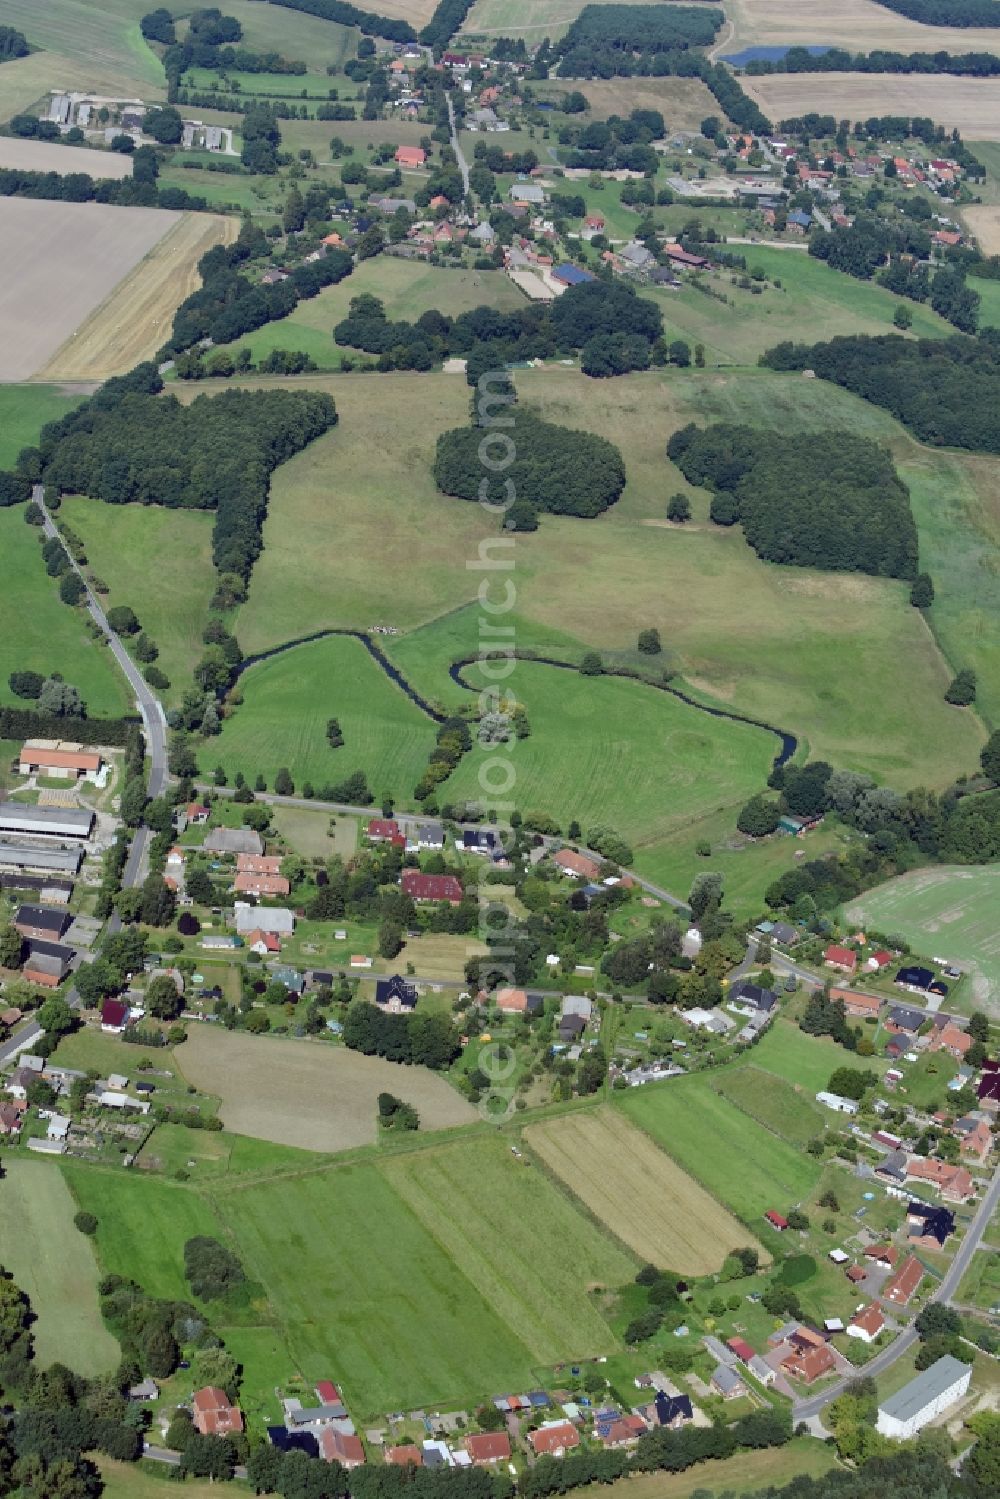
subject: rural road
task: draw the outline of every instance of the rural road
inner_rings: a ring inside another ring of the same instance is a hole
[[[457,130],[454,109],[450,94],[446,95],[451,137],[451,142],[463,180],[463,188],[466,195],[470,193],[470,180],[468,164],[461,147]]]
[[[985,1230],[1000,1201],[1000,1167],[998,1167],[965,1235],[946,1273],[929,1298],[930,1302],[949,1302],[956,1291],[982,1239]],[[890,1346],[858,1370],[859,1376],[876,1376],[884,1372],[917,1341],[917,1335],[912,1326],[903,1331]],[[845,1389],[850,1380],[844,1379],[831,1386],[821,1394],[796,1404],[793,1409],[793,1418],[796,1422],[816,1416]]]

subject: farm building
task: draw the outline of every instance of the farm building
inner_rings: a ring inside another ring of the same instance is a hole
[[[591,273],[579,267],[568,264],[560,264],[552,269],[551,275],[554,280],[565,286],[572,286],[584,284],[595,279]]]
[[[25,938],[36,938],[44,940],[57,940],[63,936],[72,923],[73,917],[69,910],[64,907],[46,907],[26,904],[19,907],[13,923],[18,933]]]
[[[878,1407],[877,1430],[883,1435],[901,1440],[908,1439],[968,1392],[972,1371],[971,1366],[947,1354],[918,1375],[894,1395],[882,1402]]]
[[[788,1227],[788,1222],[786,1218],[774,1210],[767,1210],[764,1215],[765,1220],[779,1232],[784,1232]]]
[[[235,921],[237,933],[242,938],[252,931],[258,930],[280,936],[291,936],[294,931],[295,919],[293,911],[283,908],[264,908],[237,901],[235,905]]]
[[[388,1013],[397,1014],[412,1011],[417,1003],[417,993],[416,986],[398,975],[393,975],[390,979],[377,979],[375,993],[375,1003],[378,1008]]]
[[[521,204],[542,206],[545,200],[545,193],[540,184],[524,181],[515,181],[510,187],[508,196],[512,202]]]
[[[22,973],[25,980],[49,988],[57,988],[69,971],[69,957],[35,951],[29,954],[24,963]]]
[[[70,741],[32,739],[25,741],[19,757],[20,775],[40,774],[54,778],[76,779],[99,774],[104,762],[100,753]]]
[[[936,1187],[945,1200],[960,1203],[968,1202],[975,1194],[975,1185],[969,1172],[962,1166],[949,1164],[930,1158],[915,1156],[909,1160],[906,1170],[907,1178],[927,1181]]]
[[[600,874],[600,866],[599,862],[588,856],[578,853],[571,849],[562,849],[554,856],[553,863],[560,869],[563,874],[575,879],[581,878],[590,881],[596,881]]]
[[[414,869],[407,869],[402,872],[401,883],[403,894],[418,902],[446,902],[453,906],[460,905],[463,895],[463,888],[456,876],[440,874],[426,874]]]
[[[834,1111],[850,1115],[857,1114],[859,1106],[857,1102],[837,1094],[822,1090],[815,1095],[817,1101]]]
[[[64,874],[75,875],[78,871],[83,855],[79,848],[61,848],[0,841],[0,866],[15,870],[57,871]]]
[[[205,840],[204,847],[207,852],[222,854],[234,854],[245,853],[259,855],[263,854],[263,842],[259,834],[248,828],[233,829],[221,827],[211,830]]]
[[[7,801],[0,804],[0,831],[24,835],[85,839],[89,837],[93,826],[95,814],[88,809],[72,809],[36,806],[25,803]]]

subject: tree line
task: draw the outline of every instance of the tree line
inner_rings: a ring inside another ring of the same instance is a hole
[[[389,1060],[411,1065],[421,1065],[437,1070],[448,1067],[462,1051],[456,1028],[447,1014],[415,1011],[409,1014],[393,1014],[384,1012],[374,1005],[363,1001],[355,1001],[348,1010],[343,1025],[343,1040],[346,1045],[367,1055],[377,1055]]]
[[[996,0],[876,0],[879,4],[911,19],[930,26],[981,27],[1000,27],[1000,3]]]
[[[852,225],[814,231],[810,237],[809,254],[858,279],[869,280],[876,276],[880,283],[895,293],[920,302],[929,301],[934,310],[964,333],[972,333],[976,330],[981,299],[978,293],[966,286],[963,268],[956,265],[942,266],[933,271],[919,262],[928,258],[931,252],[931,238],[926,230],[912,223],[891,224],[876,215],[859,213]]]
[[[760,365],[776,370],[814,369],[815,373],[886,409],[923,441],[936,446],[952,446],[979,452],[1000,453],[1000,339],[991,329],[976,338],[956,337],[945,340],[905,340],[897,335],[840,337],[817,345],[783,343],[761,356]]]
[[[907,54],[898,51],[882,50],[853,54],[844,49],[832,47],[819,54],[812,53],[805,46],[790,47],[781,59],[750,59],[739,71],[756,76],[778,73],[854,72],[908,74],[916,73],[962,75],[978,77],[991,77],[1000,73],[1000,57],[990,53],[972,52],[961,54],[914,52]]]
[[[917,573],[917,534],[907,491],[886,451],[873,442],[846,431],[811,434],[807,438],[723,423],[699,430],[693,423],[672,434],[666,452],[691,484],[712,489],[711,519],[721,525],[741,524],[748,542],[762,559],[778,563],[912,579]]]
[[[585,167],[594,170],[626,169],[655,175],[660,159],[649,143],[663,137],[666,127],[662,113],[657,110],[634,109],[627,118],[614,115],[605,121],[593,121],[579,128],[569,126],[560,131],[560,141],[572,147],[564,163],[571,168]]]
[[[155,180],[145,180],[134,175],[120,180],[96,179],[86,173],[69,173],[47,172],[0,167],[0,197],[18,197],[83,203],[91,201],[118,206],[158,207],[175,210],[204,211],[210,206],[204,197],[173,186],[157,187]],[[136,151],[133,156],[133,163],[140,153]]]
[[[451,38],[461,27],[475,0],[439,0],[430,19],[419,33],[419,40],[426,45],[439,49],[446,47]]]
[[[273,4],[331,21],[347,27],[357,27],[364,35],[381,37],[394,42],[409,42],[417,39],[415,30],[408,22],[383,16],[357,7],[348,0],[269,0]]]

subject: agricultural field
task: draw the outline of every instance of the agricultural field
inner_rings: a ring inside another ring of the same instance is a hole
[[[954,1300],[960,1305],[971,1306],[995,1315],[1000,1303],[1000,1251],[983,1249],[976,1254],[958,1289]]]
[[[503,312],[525,306],[525,297],[503,273],[427,266],[396,258],[383,256],[363,262],[349,278],[322,291],[317,297],[301,301],[288,317],[268,324],[228,345],[231,351],[248,346],[256,362],[274,349],[296,350],[310,355],[321,369],[339,369],[343,353],[358,353],[340,348],[333,340],[333,327],[347,316],[350,300],[367,293],[383,300],[388,318],[414,321],[425,311],[445,308],[451,317],[485,304]]]
[[[539,42],[544,36],[554,41],[563,35],[584,7],[586,0],[477,0],[460,29],[460,33],[471,37],[484,35],[523,36],[530,43]],[[637,0],[638,4],[657,3],[657,0]]]
[[[241,45],[250,50],[265,52],[275,51],[289,59],[305,61],[309,70],[325,73],[328,65],[340,65],[348,58],[356,55],[359,34],[356,30],[318,17],[253,0],[228,0],[224,15],[235,17],[240,23],[243,33]],[[379,14],[392,14],[390,10],[383,9]],[[179,33],[184,36],[184,27],[179,27]]]
[[[965,139],[1000,140],[1000,80],[921,74],[819,73],[743,77],[744,89],[773,120],[787,119],[813,110],[854,122],[882,112],[905,116],[925,114],[947,130],[958,129]],[[934,50],[946,48],[944,28],[925,28],[933,34]],[[960,51],[969,51],[973,44],[973,31],[963,31]],[[996,32],[990,46],[997,47]]]
[[[36,442],[42,426],[63,416],[79,404],[81,397],[64,391],[54,386],[24,384],[20,385],[0,385],[0,468],[12,468],[21,449]]]
[[[34,0],[3,0],[3,22],[23,32],[31,45],[44,50],[4,65],[0,72],[0,118],[4,119],[31,104],[53,88],[91,90],[117,97],[140,96],[148,101],[166,94],[166,82],[162,64],[141,36],[139,21],[148,8],[144,0],[48,0],[41,6]]]
[[[194,1027],[184,1048],[183,1065],[186,1079],[197,1088],[222,1094],[221,1116],[228,1130],[254,1138],[316,1151],[338,1151],[376,1143],[377,1093],[391,1091],[416,1107],[423,1129],[444,1129],[475,1120],[475,1110],[443,1078],[423,1068],[407,1067],[337,1047],[298,1041],[256,1038],[248,1033],[226,1033],[209,1026]]]
[[[688,1275],[702,1275],[719,1269],[730,1248],[747,1240],[746,1230],[690,1176],[619,1112],[606,1105],[595,1110],[574,1112],[526,1128],[523,1140],[571,1192],[642,1260]]]
[[[778,1490],[795,1479],[807,1476],[820,1478],[838,1465],[831,1448],[810,1437],[797,1437],[783,1447],[761,1451],[742,1452],[730,1458],[699,1463],[679,1475],[657,1472],[632,1474],[610,1485],[594,1485],[582,1490],[580,1499],[689,1499],[708,1494],[737,1494],[747,1496],[762,1490]],[[111,1499],[118,1499],[117,1493],[111,1490]],[[136,1499],[148,1499],[141,1491]],[[192,1499],[202,1499],[194,1491]]]
[[[963,207],[960,214],[976,238],[983,254],[988,256],[1000,253],[1000,208],[994,204]],[[976,289],[981,293],[984,285],[977,280],[974,284]]]
[[[60,515],[84,540],[90,570],[109,585],[110,591],[103,599],[105,606],[128,605],[134,609],[144,630],[159,646],[158,666],[169,678],[172,686],[164,695],[167,703],[179,702],[191,679],[192,667],[203,652],[202,633],[209,617],[208,604],[217,579],[211,557],[212,516],[200,511],[133,505],[115,505],[78,497],[64,498]]]
[[[96,179],[122,179],[132,175],[133,164],[131,157],[117,152],[63,145],[59,143],[22,139],[15,137],[0,137],[0,168],[42,172],[71,173],[85,173]]]
[[[38,375],[39,379],[101,381],[134,368],[136,364],[153,357],[168,337],[176,307],[201,284],[196,263],[215,244],[233,242],[240,228],[236,218],[200,213],[184,214],[51,356]],[[111,213],[149,211],[111,209]]]
[[[308,779],[316,788],[364,769],[376,800],[385,792],[408,800],[426,765],[434,740],[434,724],[387,676],[357,639],[333,637],[298,646],[253,666],[239,679],[244,701],[224,723],[221,733],[204,752],[214,763],[224,766],[232,779],[239,770],[251,779],[261,772],[271,785],[279,768],[288,766],[299,786]],[[326,740],[326,724],[332,716],[338,718],[345,743],[333,751]]]
[[[102,1374],[116,1368],[120,1354],[116,1341],[106,1329],[100,1314],[97,1291],[99,1272],[92,1242],[73,1225],[76,1204],[59,1169],[53,1163],[37,1159],[8,1159],[4,1165],[3,1212],[0,1216],[0,1263],[29,1297],[36,1319],[32,1328],[38,1360],[42,1366],[61,1361],[87,1377]]]
[[[825,0],[721,0],[729,24],[720,33],[712,52],[725,57],[754,46],[825,45],[838,46],[855,51],[897,50],[902,51],[994,52],[997,44],[996,29],[921,25],[878,4],[876,0],[839,0],[834,8]]]
[[[0,381],[24,380],[40,371],[89,314],[105,300],[123,278],[178,221],[179,214],[161,209],[112,207],[99,204],[7,198],[0,200],[0,229],[9,271],[0,293]]]
[[[1000,868],[994,865],[978,867],[940,867],[912,871],[868,892],[849,907],[850,918],[905,937],[917,952],[930,956],[938,955],[972,973],[974,1000],[1000,1014],[1000,937],[996,917],[1000,895]]]
[[[661,79],[632,77],[562,83],[558,80],[534,85],[533,90],[537,98],[556,100],[572,90],[582,92],[587,99],[591,119],[603,120],[614,114],[625,116],[636,108],[659,110],[664,116],[668,135],[680,130],[699,131],[701,121],[719,107],[702,80],[694,78],[665,78]]]
[[[783,1212],[809,1194],[821,1175],[821,1166],[811,1157],[763,1127],[714,1090],[715,1075],[696,1074],[634,1089],[614,1099],[617,1106],[685,1169],[695,1175],[704,1188],[735,1213],[744,1223],[756,1224],[770,1207]]]

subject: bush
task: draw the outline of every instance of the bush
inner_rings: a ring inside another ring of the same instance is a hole
[[[91,1236],[95,1234],[98,1226],[98,1219],[94,1214],[84,1211],[78,1211],[74,1217],[74,1223],[76,1228],[82,1233],[86,1235]]]

